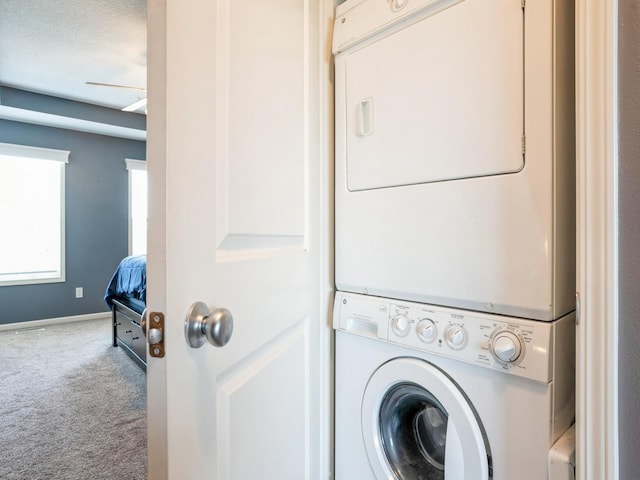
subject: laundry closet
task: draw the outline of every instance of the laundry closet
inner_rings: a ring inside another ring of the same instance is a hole
[[[525,480],[570,479],[575,395],[575,198],[574,1],[565,0],[350,0],[337,7],[333,41],[335,70],[335,276],[337,292],[334,310],[336,345],[336,479],[364,479]]]

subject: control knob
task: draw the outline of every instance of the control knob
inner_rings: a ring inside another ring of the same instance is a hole
[[[391,324],[392,329],[394,333],[398,336],[402,337],[406,336],[409,332],[410,328],[410,322],[408,318],[404,315],[397,315],[392,319]]]
[[[517,361],[522,356],[523,346],[521,339],[514,333],[510,331],[505,330],[499,332],[493,336],[491,344],[491,349],[496,359],[505,364],[511,364]]]
[[[467,335],[465,329],[461,326],[450,326],[447,330],[445,334],[445,338],[446,342],[452,349],[457,350],[464,348],[467,339]]]
[[[420,320],[416,328],[416,332],[419,339],[425,343],[429,343],[435,340],[437,333],[437,329],[435,323],[430,319],[427,318]]]

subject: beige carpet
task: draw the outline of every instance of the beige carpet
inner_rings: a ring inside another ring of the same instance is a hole
[[[48,326],[40,329],[0,332],[0,480],[141,480],[146,478],[146,378],[144,372],[119,348],[111,347],[111,328],[109,319]]]

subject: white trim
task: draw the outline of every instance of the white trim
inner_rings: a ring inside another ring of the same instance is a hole
[[[146,171],[147,169],[147,162],[144,160],[130,159],[126,158],[125,161],[126,169],[129,170],[142,170]]]
[[[110,311],[97,313],[62,317],[46,319],[5,324],[0,324],[0,332],[4,331],[17,330],[50,326],[52,325],[59,324],[83,321],[105,319],[110,319],[112,314]]]
[[[61,263],[60,275],[57,275],[53,277],[46,276],[46,274],[29,274],[30,276],[24,279],[16,279],[0,280],[0,287],[27,285],[36,285],[54,283],[63,283],[66,281],[65,272],[65,264]],[[61,262],[64,262],[64,252],[62,255]]]
[[[146,141],[146,131],[132,128],[96,122],[40,112],[0,105],[0,119],[38,125],[77,131],[133,140]]]
[[[66,164],[62,166],[60,176],[60,220],[61,231],[60,232],[60,273],[59,282],[66,282],[66,232],[67,228],[66,223]]]
[[[46,160],[57,161],[65,163],[69,162],[70,151],[47,148],[38,147],[16,144],[0,143],[0,155],[41,160]]]
[[[618,321],[617,282],[618,249],[617,244],[617,40],[617,1],[578,0],[576,4],[577,171],[577,288],[580,298],[580,316],[577,333],[576,478],[580,480],[618,480],[618,402],[617,341]]]

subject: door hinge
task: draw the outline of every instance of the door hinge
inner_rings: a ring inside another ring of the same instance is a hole
[[[521,5],[522,9],[524,9],[526,5],[526,0],[521,0]]]
[[[521,139],[521,151],[523,156],[525,156],[526,152],[526,137],[524,134]]]
[[[156,358],[161,358],[165,356],[164,339],[164,314],[161,312],[151,312],[149,313],[145,310],[142,315],[142,323],[141,327],[149,345],[149,355]]]

